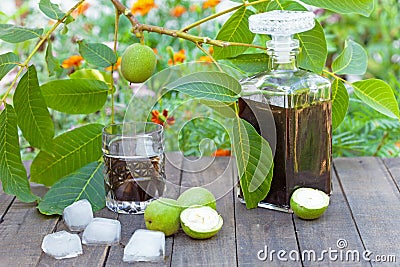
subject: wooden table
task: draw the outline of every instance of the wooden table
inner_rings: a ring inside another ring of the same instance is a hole
[[[176,198],[186,187],[204,185],[218,197],[217,209],[224,219],[223,228],[216,236],[208,240],[192,240],[181,231],[166,240],[166,255],[164,263],[154,264],[135,263],[136,266],[194,266],[198,265],[211,266],[381,266],[400,266],[400,159],[356,158],[342,158],[334,160],[333,191],[329,208],[321,218],[313,221],[300,220],[291,214],[262,209],[247,210],[236,198],[236,176],[232,159],[228,157],[221,157],[214,160],[207,158],[192,163],[176,154],[169,154],[167,168],[168,185],[167,196]],[[63,260],[56,260],[43,253],[40,247],[43,237],[49,233],[66,229],[60,216],[45,216],[40,214],[33,204],[22,203],[0,191],[0,266],[124,266],[129,264],[122,262],[123,249],[133,232],[137,229],[145,227],[142,215],[118,215],[104,209],[94,215],[100,217],[117,218],[122,224],[122,240],[118,246],[83,246],[84,254],[76,258]],[[43,193],[43,188],[34,186],[35,193]],[[372,261],[363,260],[364,252]],[[383,265],[379,260],[387,262]]]

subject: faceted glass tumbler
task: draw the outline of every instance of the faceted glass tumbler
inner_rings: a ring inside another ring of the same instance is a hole
[[[130,122],[126,123],[113,124],[103,128],[103,137],[102,146],[104,162],[104,179],[106,194],[106,206],[111,210],[118,213],[135,214],[139,214],[144,213],[145,208],[153,199],[161,197],[165,190],[165,165],[164,146],[163,127],[158,124],[147,122]]]

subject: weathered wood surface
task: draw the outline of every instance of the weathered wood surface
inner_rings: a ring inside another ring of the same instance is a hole
[[[163,263],[129,264],[122,262],[123,250],[134,230],[146,227],[142,215],[119,215],[105,209],[98,212],[94,216],[116,218],[122,223],[122,238],[120,244],[115,246],[83,246],[84,254],[74,259],[56,260],[43,253],[40,248],[43,237],[49,233],[67,229],[59,216],[44,216],[39,213],[33,204],[27,204],[5,194],[0,187],[0,266],[186,266],[379,266],[400,266],[400,158],[392,159],[364,158],[343,158],[334,160],[333,191],[329,208],[321,218],[311,221],[301,220],[291,214],[261,209],[248,210],[237,200],[236,175],[234,164],[231,158],[226,157],[216,158],[213,162],[210,157],[193,161],[181,158],[180,154],[169,154],[166,166],[168,181],[166,197],[176,198],[180,193],[193,186],[203,186],[209,189],[218,197],[217,209],[224,219],[224,226],[216,236],[208,240],[194,240],[188,237],[181,231],[166,240],[166,256]],[[36,194],[43,195],[47,189],[40,186],[32,186]],[[383,264],[379,261],[387,261]]]

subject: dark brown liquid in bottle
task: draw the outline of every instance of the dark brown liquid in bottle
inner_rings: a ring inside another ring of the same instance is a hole
[[[239,99],[239,116],[253,125],[259,134],[263,136],[271,145],[276,144],[274,159],[274,173],[270,190],[267,196],[262,202],[285,208],[289,208],[291,195],[297,187],[310,187],[322,190],[330,194],[331,188],[331,102],[329,101],[318,103],[310,106],[299,108],[284,108],[266,104],[246,99]],[[265,131],[260,132],[260,126],[266,123],[271,124],[271,120],[264,121],[263,118],[272,117],[265,112],[271,112],[275,122],[276,136],[274,132],[274,127],[270,127]]]

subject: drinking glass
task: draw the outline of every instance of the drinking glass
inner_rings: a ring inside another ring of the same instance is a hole
[[[106,195],[106,206],[111,210],[118,213],[135,214],[139,214],[144,213],[145,208],[153,199],[161,197],[165,190],[165,164],[164,147],[163,128],[161,125],[149,122],[128,122],[124,123],[111,124],[103,128],[102,141],[102,146],[104,162],[104,179]]]

